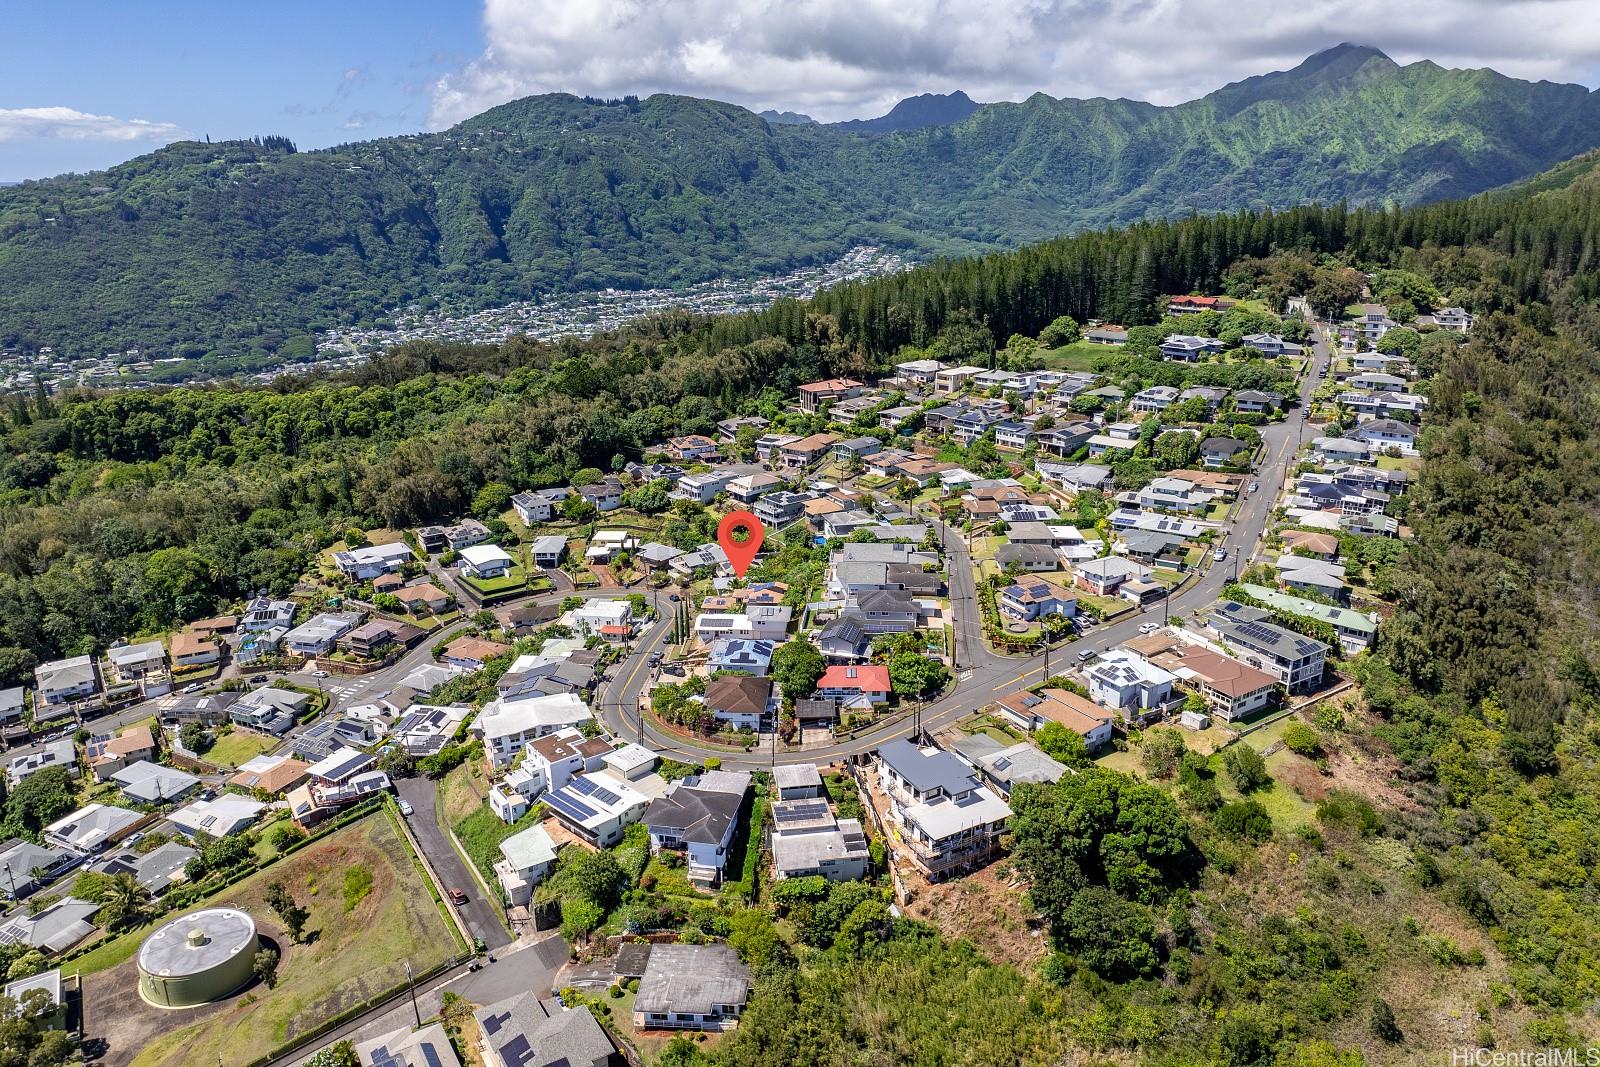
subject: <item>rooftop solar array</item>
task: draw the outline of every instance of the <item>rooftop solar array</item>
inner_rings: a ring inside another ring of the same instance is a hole
[[[545,802],[559,813],[581,824],[596,817],[599,813],[569,794],[568,789],[564,788],[546,794]]]
[[[615,792],[600,785],[590,778],[579,776],[572,779],[568,787],[583,795],[592,797],[600,803],[607,805],[615,805],[621,800],[621,796]]]

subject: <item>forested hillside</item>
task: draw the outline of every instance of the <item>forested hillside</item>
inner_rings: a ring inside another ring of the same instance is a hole
[[[706,1050],[679,1041],[664,1063],[756,1066],[880,1062],[986,1067],[1098,1056],[1157,1064],[1328,1065],[1417,1062],[1443,1046],[1593,1045],[1600,984],[1600,626],[1593,606],[1600,516],[1600,179],[1593,159],[1519,190],[1395,211],[1311,208],[1144,223],[976,259],[944,262],[735,319],[664,318],[587,341],[480,348],[410,345],[350,374],[262,388],[210,388],[13,402],[5,412],[0,529],[0,671],[12,679],[36,657],[101,647],[111,638],[207,613],[258,588],[286,590],[312,553],[349,527],[454,518],[488,485],[543,486],[632,455],[669,432],[707,431],[726,412],[775,411],[809,377],[868,370],[917,354],[981,361],[1015,332],[1033,336],[1060,314],[1152,321],[1157,293],[1224,288],[1275,302],[1304,283],[1314,304],[1342,307],[1349,268],[1410,270],[1480,316],[1466,344],[1418,349],[1430,396],[1421,477],[1405,497],[1406,559],[1391,568],[1400,602],[1375,651],[1352,662],[1362,688],[1317,715],[1318,757],[1359,787],[1326,789],[1313,827],[1282,834],[1242,803],[1218,809],[1217,785],[1196,772],[1175,790],[1101,769],[1018,795],[1013,858],[1052,950],[1036,971],[989,959],[981,927],[970,945],[952,944],[843,888],[786,916],[804,944],[798,955],[748,929],[729,934],[758,970],[757,993],[738,1031]]]
[[[934,255],[1014,246],[1101,224],[1306,202],[1413,203],[1471,194],[1532,174],[1600,143],[1600,107],[1582,86],[1520,82],[1485,71],[1445,70],[1426,62],[1401,67],[1374,50],[1340,45],[1287,72],[1242,81],[1187,104],[1165,108],[1127,100],[1056,100],[1038,94],[1021,103],[983,105],[960,122],[883,133],[840,126],[773,124],[734,106],[673,96],[604,103],[550,95],[505,104],[441,134],[388,139],[301,153],[283,142],[180,143],[100,174],[71,176],[0,190],[0,344],[49,345],[69,356],[137,348],[159,355],[310,353],[310,333],[335,324],[378,321],[386,309],[416,299],[482,307],[558,290],[668,285],[776,271],[832,258],[856,243],[880,243]]]

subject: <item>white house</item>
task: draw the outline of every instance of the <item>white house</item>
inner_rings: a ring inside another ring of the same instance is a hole
[[[496,544],[480,544],[463,548],[460,553],[463,574],[481,580],[486,580],[503,577],[509,574],[515,564],[512,557]]]
[[[544,796],[544,801],[566,828],[582,839],[598,847],[608,847],[620,841],[627,826],[640,820],[652,797],[640,789],[640,782],[625,780],[608,769],[574,776],[561,788],[549,791]]]
[[[1084,672],[1089,682],[1091,699],[1098,705],[1124,711],[1136,712],[1163,708],[1172,702],[1174,677],[1170,672],[1155,666],[1141,656],[1125,649],[1111,649]]]
[[[508,766],[527,743],[564,728],[574,727],[593,718],[587,706],[576,693],[566,692],[551,695],[531,696],[512,699],[497,699],[489,702],[472,725],[471,730],[484,738],[486,750],[495,768]]]
[[[531,901],[533,889],[552,872],[556,858],[556,845],[542,825],[534,825],[503,840],[500,844],[501,859],[494,864],[494,871],[512,907],[526,907]]]
[[[398,572],[406,562],[412,561],[415,557],[410,547],[402,541],[379,545],[370,545],[346,551],[341,551],[333,553],[333,561],[341,573],[355,581],[366,581],[384,574]]]

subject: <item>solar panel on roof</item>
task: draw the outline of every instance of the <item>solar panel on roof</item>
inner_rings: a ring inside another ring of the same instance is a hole
[[[602,804],[611,805],[617,804],[621,799],[620,795],[602,786],[587,778],[579,777],[571,780],[569,787],[584,795],[593,797]]]
[[[546,795],[546,802],[559,813],[563,814],[581,823],[586,820],[596,817],[597,813],[571,796],[564,789]]]

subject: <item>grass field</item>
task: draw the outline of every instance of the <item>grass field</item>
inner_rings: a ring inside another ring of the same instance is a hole
[[[270,736],[236,728],[218,738],[212,748],[206,752],[203,758],[209,762],[221,767],[236,768],[250,759],[267,751],[278,744],[279,740]]]
[[[489,789],[489,784],[482,760],[468,760],[446,774],[439,784],[437,790],[437,803],[447,825],[454,826],[472,812],[484,806],[484,799]]]
[[[1080,341],[1073,344],[1054,349],[1044,350],[1038,353],[1043,359],[1046,369],[1086,372],[1094,371],[1096,358],[1114,354],[1119,351],[1116,347],[1092,344],[1086,341]]]
[[[527,583],[527,577],[520,567],[513,567],[504,577],[489,579],[480,579],[462,574],[462,581],[483,596],[492,596],[504,592],[523,589]]]
[[[404,982],[406,961],[421,973],[459,952],[460,945],[391,816],[381,812],[341,830],[219,895],[207,904],[241,907],[255,917],[262,932],[276,939],[283,956],[274,990],[256,986],[219,1011],[187,1026],[181,1013],[160,1013],[160,1029],[132,1062],[139,1067],[168,1067],[209,1062],[223,1048],[230,1062],[245,1062],[265,1054],[330,1017]],[[267,885],[281,880],[310,912],[308,944],[290,945],[263,902]],[[358,868],[370,870],[373,883],[351,910],[346,910],[345,872]],[[118,1012],[160,1012],[125,1000]],[[137,943],[137,936],[118,939]]]

